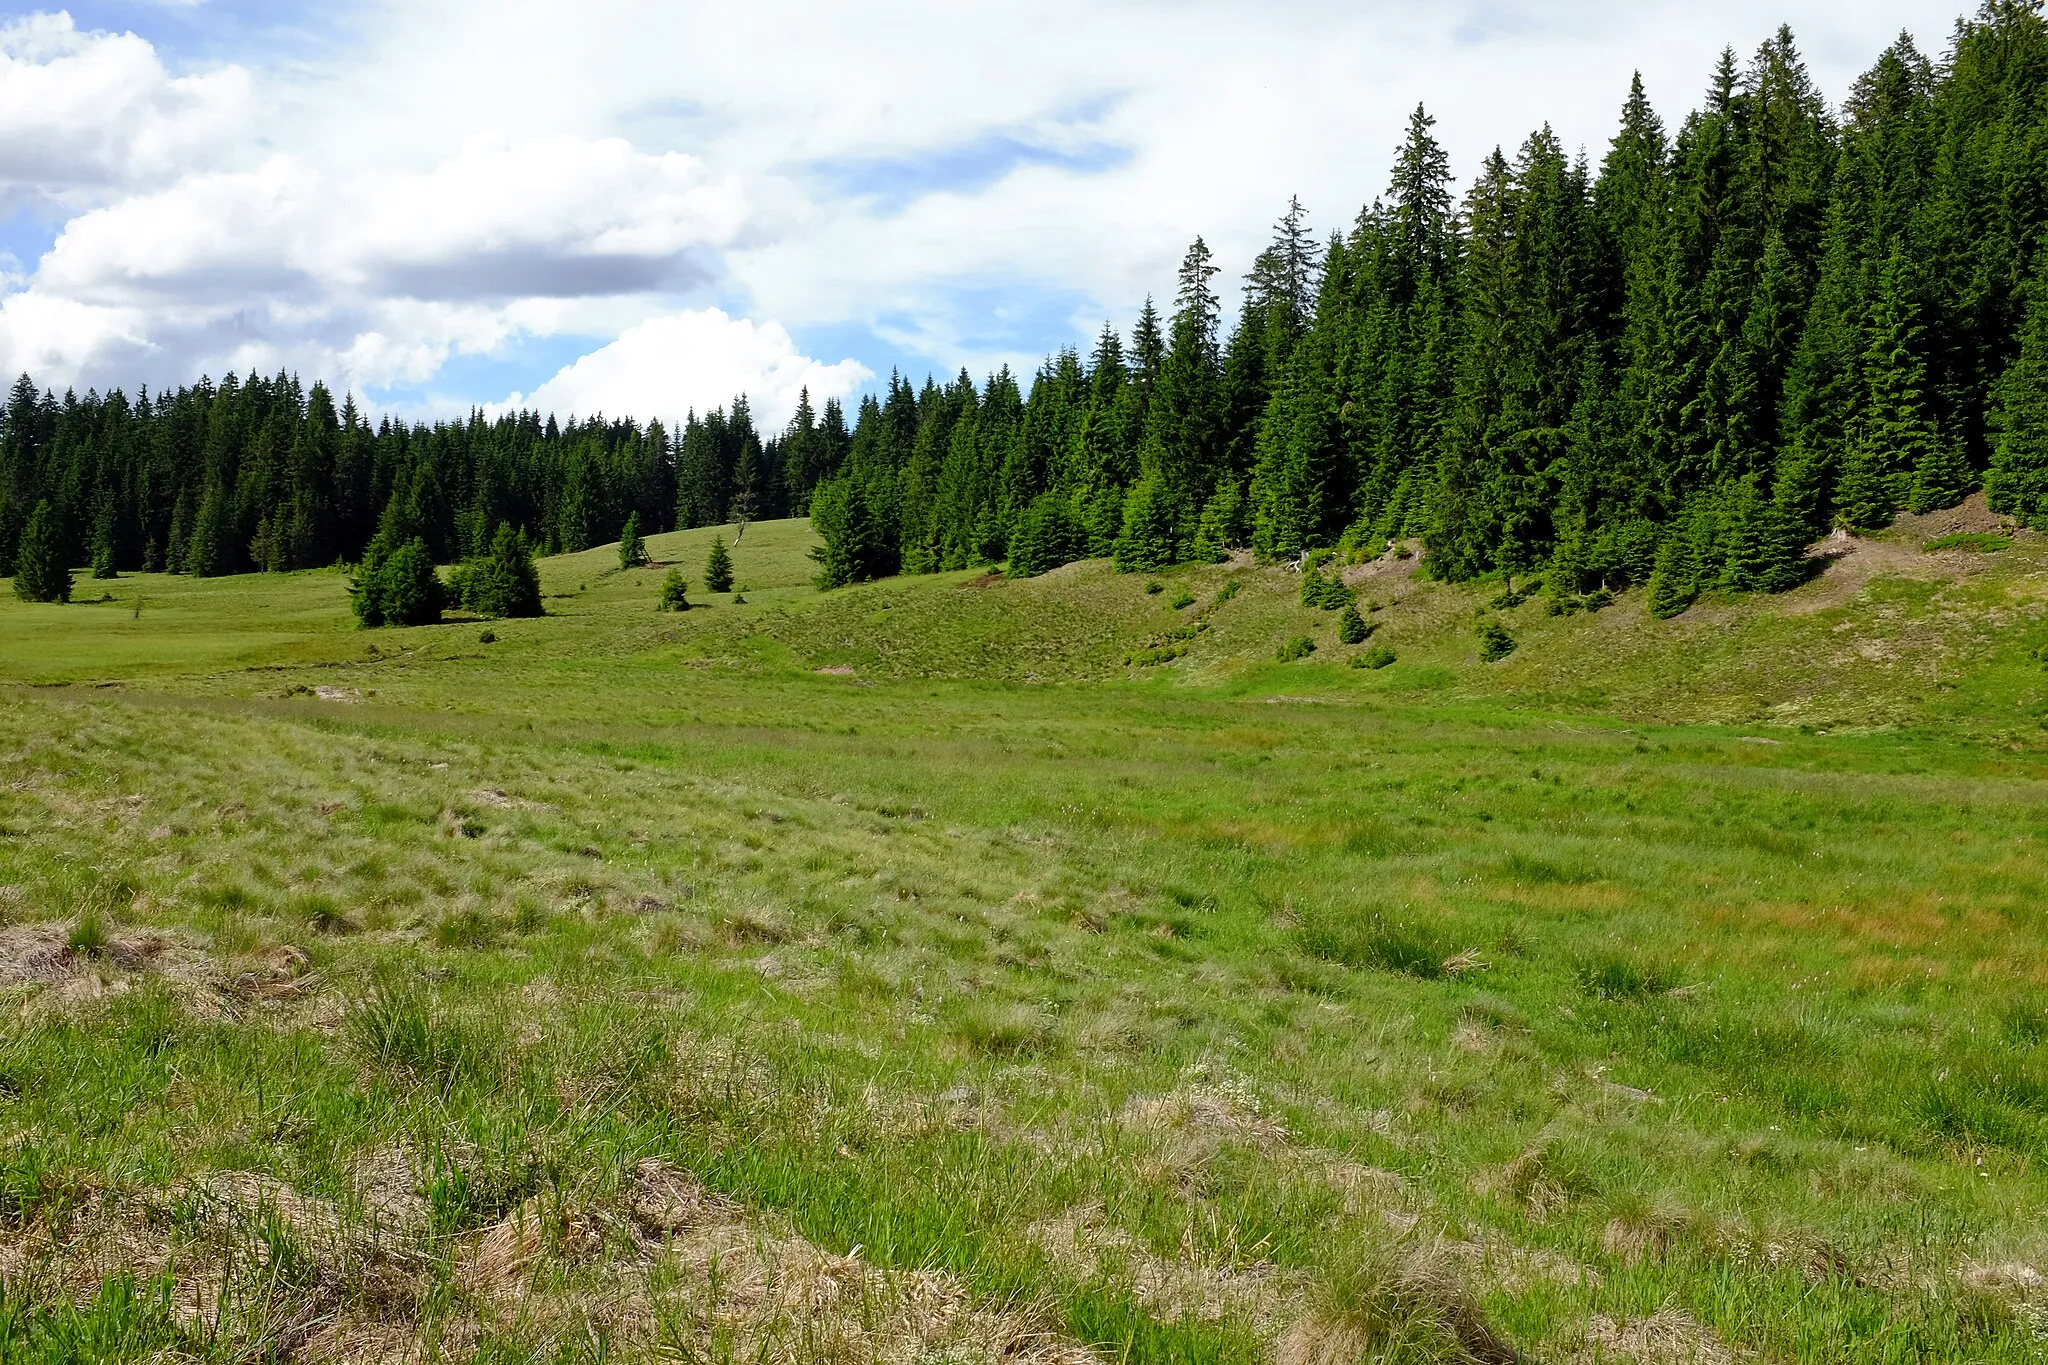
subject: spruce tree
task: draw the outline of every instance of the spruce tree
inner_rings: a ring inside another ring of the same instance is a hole
[[[704,578],[706,589],[711,592],[721,593],[732,590],[733,580],[732,561],[722,536],[715,536],[707,556]]]
[[[1938,436],[1927,444],[1914,471],[1907,502],[1908,509],[1916,515],[1954,506],[1964,500],[1974,489],[1975,483],[1959,442]]]
[[[1927,406],[1925,362],[1918,349],[1923,330],[1903,246],[1895,242],[1868,314],[1862,366],[1865,391],[1862,407],[1853,419],[1836,503],[1844,523],[1863,530],[1885,527],[1910,497],[1915,472],[1924,463],[1933,463],[1938,487],[1941,457],[1933,449],[1943,442]]]
[[[380,614],[384,624],[406,626],[429,624],[440,620],[444,603],[444,591],[424,539],[416,538],[390,555],[380,567]]]
[[[687,583],[678,568],[671,567],[662,583],[658,600],[658,610],[664,612],[684,612],[692,609],[687,597]]]
[[[2027,292],[2027,309],[2017,354],[1998,383],[1992,459],[1985,481],[1989,507],[2037,529],[2048,530],[2048,258],[2043,259]]]
[[[1112,547],[1112,559],[1118,572],[1146,572],[1168,567],[1177,562],[1176,530],[1179,518],[1174,494],[1161,474],[1147,473],[1132,490],[1123,505],[1122,528]]]
[[[64,563],[55,513],[47,499],[37,503],[23,529],[14,558],[13,591],[23,602],[56,603],[69,602],[73,584],[71,573]]]
[[[1657,552],[1656,561],[1648,582],[1647,605],[1652,617],[1667,619],[1683,612],[1697,598],[1696,571],[1689,539],[1683,526],[1674,525],[1667,528]]]
[[[453,590],[464,607],[486,617],[536,617],[543,614],[540,586],[531,548],[523,532],[502,521],[496,528],[488,552],[464,565],[456,572]]]
[[[630,513],[622,529],[619,544],[619,561],[622,569],[629,569],[646,564],[648,560],[646,548],[640,533],[638,512]]]
[[[1202,507],[1189,557],[1198,562],[1218,563],[1228,559],[1232,549],[1242,545],[1246,538],[1244,497],[1242,485],[1234,480],[1226,480]]]
[[[91,550],[91,576],[97,580],[113,579],[119,577],[116,559],[114,502],[111,496],[103,494],[96,505]]]

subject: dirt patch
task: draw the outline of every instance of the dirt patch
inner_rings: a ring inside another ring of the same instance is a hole
[[[356,689],[324,684],[313,688],[314,695],[320,700],[344,704],[360,704],[363,700],[363,694]]]
[[[855,669],[850,666],[840,665],[818,667],[814,671],[817,675],[849,677],[854,675]]]

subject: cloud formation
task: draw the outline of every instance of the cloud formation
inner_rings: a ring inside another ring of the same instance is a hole
[[[814,406],[829,398],[844,398],[871,375],[865,367],[851,360],[828,365],[803,356],[782,326],[732,318],[717,308],[655,317],[630,327],[615,340],[566,367],[529,395],[514,394],[501,406],[574,414],[636,414],[673,420],[689,412],[727,405],[744,390],[758,419],[778,423],[795,410],[801,390],[808,389]]]
[[[0,212],[36,202],[74,207],[90,195],[163,181],[248,136],[252,106],[251,74],[237,65],[183,78],[169,75],[151,44],[133,35],[81,33],[67,14],[35,14],[0,24]]]

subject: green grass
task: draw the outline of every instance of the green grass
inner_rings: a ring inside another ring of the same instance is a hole
[[[0,610],[0,1355],[9,1359],[278,1358],[430,1340],[450,1359],[978,1359],[1008,1340],[1077,1345],[1123,1360],[1390,1359],[1618,1359],[1646,1332],[1797,1361],[2035,1360],[2042,1349],[2048,1018],[2041,1005],[2048,762],[2042,548],[2031,536],[1959,573],[1899,550],[1901,568],[1650,621],[1636,592],[1600,612],[1550,617],[1540,597],[1496,609],[1517,650],[1482,663],[1473,612],[1502,593],[1375,577],[1372,647],[1346,646],[1280,569],[1194,567],[1143,580],[1088,563],[1022,582],[966,572],[815,593],[805,526],[763,523],[734,548],[738,589],[681,615],[654,610],[667,563],[698,579],[710,530],[649,538],[650,568],[620,571],[611,546],[543,563],[546,619],[358,632],[337,572],[221,580],[115,579],[111,604]]]

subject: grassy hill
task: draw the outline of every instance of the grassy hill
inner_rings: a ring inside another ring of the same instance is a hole
[[[1838,545],[1807,587],[1650,620],[1637,592],[1590,613],[1415,579],[1412,558],[1351,568],[1372,640],[1346,647],[1284,569],[1236,564],[1130,577],[1087,563],[1022,583],[969,572],[816,593],[803,523],[754,524],[734,551],[741,597],[692,593],[702,610],[655,613],[662,566],[620,572],[611,547],[543,562],[546,619],[355,631],[341,573],[78,583],[98,603],[0,609],[0,1359],[398,1360],[698,1360],[2037,1360],[2048,1332],[2048,1017],[2044,955],[2048,545],[1967,508]],[[697,579],[711,531],[649,540]],[[1500,621],[1518,644],[1503,662],[1479,662],[1477,622]]]

